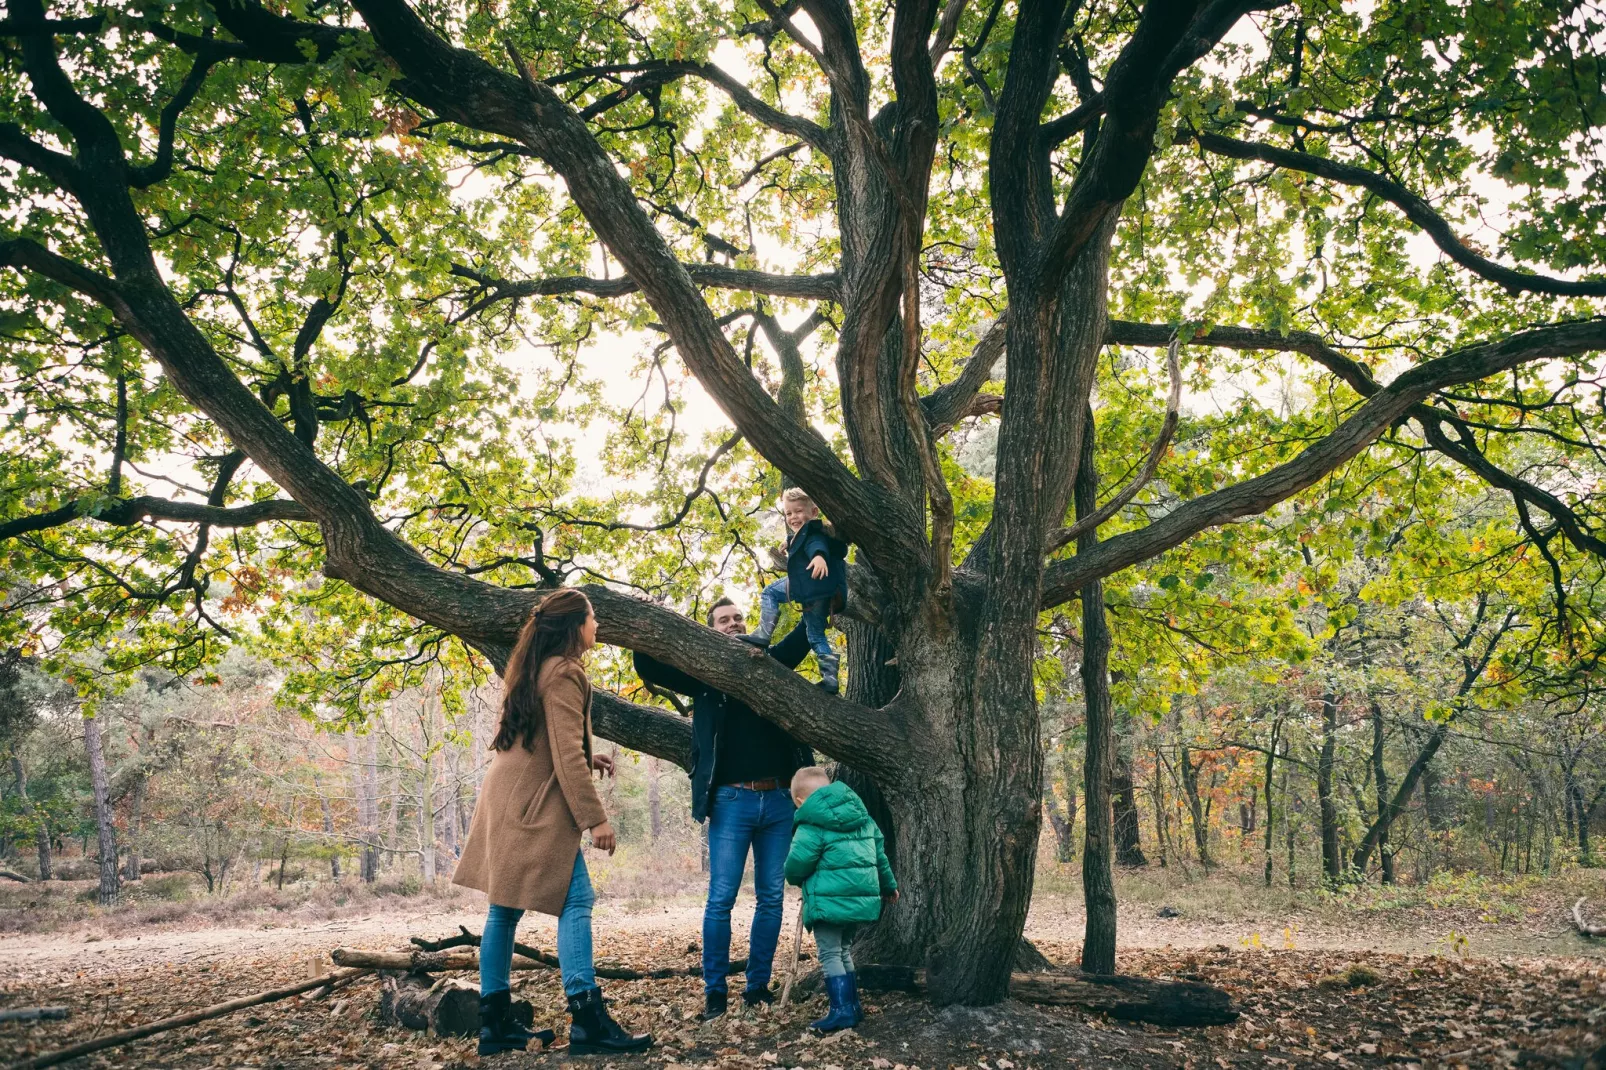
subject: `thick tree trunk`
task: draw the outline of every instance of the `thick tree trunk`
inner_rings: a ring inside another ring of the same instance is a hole
[[[1343,861],[1340,850],[1337,806],[1334,791],[1334,781],[1338,708],[1336,696],[1329,691],[1321,696],[1322,728],[1321,743],[1317,768],[1317,785],[1321,844],[1324,876],[1329,885],[1336,885],[1343,880]]]
[[[1109,684],[1108,662],[1111,643],[1101,582],[1096,581],[1081,589],[1083,648],[1081,673],[1085,703],[1086,751],[1084,762],[1085,844],[1082,869],[1085,912],[1085,933],[1081,956],[1081,970],[1091,974],[1114,974],[1118,915],[1112,868],[1115,834],[1111,793],[1114,758],[1113,710]],[[1090,415],[1083,436],[1083,457],[1073,491],[1077,516],[1089,515],[1096,510],[1098,475],[1092,451],[1093,429]],[[1088,531],[1079,540],[1078,552],[1086,552],[1098,543],[1096,532]]]
[[[114,905],[118,899],[119,879],[115,833],[108,797],[108,773],[102,745],[100,725],[96,716],[84,716],[85,744],[90,769],[94,811],[99,855],[99,884],[97,900],[102,907]]]

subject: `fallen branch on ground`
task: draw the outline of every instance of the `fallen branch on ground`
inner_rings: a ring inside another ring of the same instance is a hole
[[[257,993],[181,1015],[160,1020],[13,1063],[4,1070],[36,1070],[174,1029],[221,1017],[239,1010],[275,1001],[339,982],[370,970],[343,970],[287,987]]]
[[[1219,988],[1191,982],[1166,982],[1128,975],[1071,975],[1016,973],[1012,974],[1009,996],[1023,1002],[1061,1006],[1073,1006],[1106,1013],[1116,1019],[1172,1026],[1199,1026],[1228,1024],[1240,1017],[1228,994]],[[856,972],[860,987],[870,991],[902,991],[922,995],[926,971],[904,966],[861,965]]]
[[[1586,901],[1586,897],[1580,897],[1574,904],[1572,913],[1576,930],[1581,935],[1587,938],[1592,938],[1606,936],[1606,924],[1594,925],[1586,923],[1582,911],[1582,907]]]
[[[663,968],[652,970],[637,970],[625,967],[598,965],[593,968],[596,976],[604,979],[625,981],[669,978],[683,976],[701,977],[701,967]],[[454,948],[469,947],[479,948],[482,938],[461,925],[459,934],[433,941],[417,937],[410,938],[410,942],[425,952],[439,952]],[[515,942],[513,948],[515,955],[523,956],[553,968],[559,968],[559,961],[556,956],[524,944]],[[727,970],[729,975],[745,973],[747,959],[731,961]]]
[[[33,880],[25,875],[6,869],[0,869],[0,877],[9,880],[20,883],[33,883]]]
[[[31,1007],[0,1010],[0,1022],[50,1020],[61,1020],[66,1019],[71,1015],[68,1007]]]

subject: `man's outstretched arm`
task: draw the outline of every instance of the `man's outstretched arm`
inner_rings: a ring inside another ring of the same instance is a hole
[[[688,696],[694,695],[705,686],[693,677],[644,653],[633,652],[633,661],[636,671],[643,682]]]

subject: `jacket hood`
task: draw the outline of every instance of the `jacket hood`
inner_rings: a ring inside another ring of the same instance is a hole
[[[859,828],[871,819],[861,799],[847,784],[835,782],[816,789],[798,810],[794,819],[794,824],[811,824],[834,832],[850,832]]]

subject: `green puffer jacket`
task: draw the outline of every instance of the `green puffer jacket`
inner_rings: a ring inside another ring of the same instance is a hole
[[[844,783],[831,783],[814,791],[794,815],[794,834],[784,873],[788,882],[803,887],[803,923],[812,930],[816,924],[849,925],[872,922],[880,917],[883,895],[895,892],[897,885],[885,852],[883,834],[869,815],[860,797]]]

